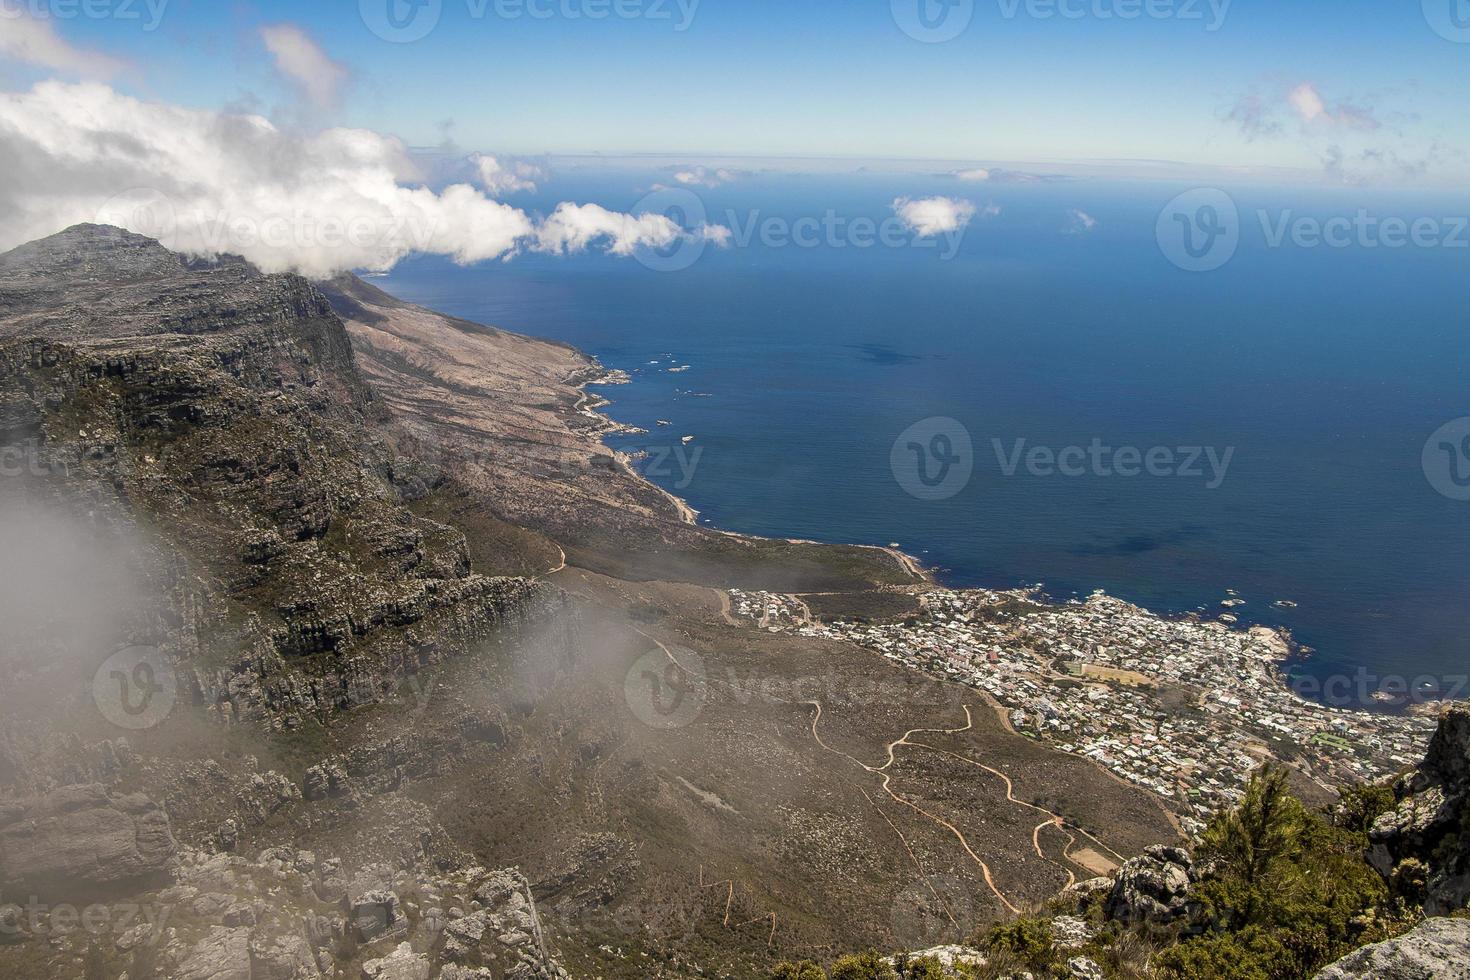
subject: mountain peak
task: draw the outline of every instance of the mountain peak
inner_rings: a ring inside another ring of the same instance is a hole
[[[0,256],[0,271],[11,277],[52,276],[63,274],[71,279],[124,281],[177,272],[185,267],[185,259],[167,249],[156,240],[109,225],[81,223],[47,237],[23,244]]]

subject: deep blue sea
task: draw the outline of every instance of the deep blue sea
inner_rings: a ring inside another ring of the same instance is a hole
[[[1030,183],[961,183],[945,176],[748,174],[720,187],[697,189],[712,222],[749,224],[812,217],[887,219],[894,198],[951,195],[1000,212],[975,217],[952,258],[945,247],[854,247],[841,232],[812,248],[761,239],[708,250],[689,269],[657,272],[630,258],[529,256],[464,269],[429,258],[407,261],[376,284],[410,301],[516,331],[567,341],[632,374],[635,383],[606,390],[612,416],[651,434],[613,440],[620,449],[652,449],[649,477],[688,500],[710,524],[737,531],[839,542],[899,543],[955,584],[1003,587],[1040,582],[1058,599],[1100,588],[1163,613],[1220,612],[1229,588],[1239,592],[1241,621],[1284,625],[1318,652],[1303,670],[1318,677],[1366,671],[1368,692],[1384,677],[1429,675],[1450,692],[1470,669],[1470,503],[1437,492],[1422,463],[1426,442],[1441,425],[1470,414],[1470,235],[1453,219],[1470,214],[1470,197],[1422,192],[1223,185],[1240,210],[1238,250],[1220,270],[1187,273],[1167,260],[1155,233],[1161,208],[1197,183],[1081,179]],[[1123,476],[1084,464],[1081,476],[1003,466],[1022,438],[1026,449],[1078,446],[1234,450],[1222,482],[1187,474]],[[946,500],[919,499],[896,479],[890,451],[903,431],[932,417],[954,418],[971,437],[970,481]],[[1275,227],[1285,217],[1432,218],[1437,244],[1392,248],[1355,232],[1347,247],[1270,242],[1257,210]],[[629,209],[662,173],[565,173],[516,205],[544,212],[563,199]]]

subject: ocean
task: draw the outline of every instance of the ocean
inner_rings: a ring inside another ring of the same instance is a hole
[[[734,226],[731,243],[689,257],[534,256],[462,269],[439,259],[409,259],[375,284],[405,299],[503,328],[569,342],[630,373],[634,383],[605,389],[611,417],[649,432],[610,440],[619,450],[647,450],[646,476],[688,501],[710,525],[755,534],[902,546],[956,586],[1004,587],[1040,583],[1059,601],[1101,589],[1164,614],[1200,611],[1286,628],[1316,653],[1294,668],[1305,687],[1330,680],[1329,701],[1363,701],[1384,686],[1467,695],[1470,564],[1470,422],[1470,340],[1466,298],[1470,277],[1470,199],[1463,194],[1231,184],[1201,197],[1197,182],[1098,179],[962,182],[948,176],[829,172],[735,174],[717,187],[692,187],[711,222]],[[972,201],[977,213],[959,239],[901,237],[863,247],[862,217],[881,229],[896,199],[942,196]],[[516,205],[545,211],[563,199],[628,209],[669,172],[568,170]]]

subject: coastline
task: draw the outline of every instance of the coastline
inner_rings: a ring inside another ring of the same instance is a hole
[[[606,444],[606,437],[619,434],[644,434],[647,430],[617,421],[603,411],[613,401],[587,389],[593,386],[611,386],[633,384],[632,378],[625,370],[608,368],[594,355],[578,350],[590,363],[585,377],[572,376],[567,383],[579,393],[574,409],[578,415],[598,422],[594,432],[599,444],[610,452],[618,465],[625,473],[668,501],[675,510],[681,523],[697,527],[700,512],[681,497],[653,482],[633,466],[633,457]],[[742,541],[771,541],[827,547],[841,546],[874,550],[885,553],[919,584],[939,584],[934,574],[917,557],[890,546],[855,544],[839,545],[802,538],[754,535],[716,527],[704,527],[705,530]]]
[[[699,511],[678,495],[654,483],[634,466],[632,456],[606,445],[605,437],[616,434],[641,434],[648,431],[620,422],[603,411],[614,402],[588,390],[592,385],[632,385],[633,377],[623,370],[606,368],[599,359],[584,351],[577,351],[589,361],[586,376],[568,379],[579,395],[575,410],[583,417],[597,420],[596,434],[599,445],[611,452],[621,470],[668,501],[683,524],[698,526]],[[1258,622],[1234,622],[1211,617],[1199,610],[1157,612],[1097,588],[1094,593],[1128,605],[1161,620],[1198,624],[1238,635],[1263,637],[1273,650],[1270,671],[1277,687],[1302,702],[1340,710],[1344,707],[1302,695],[1291,683],[1290,665],[1307,661],[1314,652],[1298,643],[1288,627]],[[908,586],[959,592],[998,593],[1016,592],[1018,587],[961,586],[943,581],[937,571],[926,566],[921,559],[893,546],[854,544],[842,545],[805,538],[755,535],[716,527],[702,526],[705,530],[742,541],[775,541],[824,547],[851,547],[882,551],[915,580]],[[1450,700],[1431,700],[1422,702],[1364,704],[1345,709],[1392,716],[1423,716],[1436,714]],[[1086,600],[1053,597],[1041,586],[1019,587],[1040,603],[1060,610]]]
[[[618,434],[642,434],[647,431],[618,421],[601,411],[612,404],[611,400],[588,390],[591,386],[611,386],[632,384],[632,377],[624,370],[607,368],[595,357],[586,351],[576,351],[590,363],[584,377],[573,376],[566,381],[579,395],[573,409],[576,414],[595,423],[591,434],[596,437],[598,444],[609,451],[619,468],[628,476],[664,498],[675,509],[681,523],[696,526],[699,514],[686,501],[649,480],[634,467],[630,456],[607,445],[606,437]]]

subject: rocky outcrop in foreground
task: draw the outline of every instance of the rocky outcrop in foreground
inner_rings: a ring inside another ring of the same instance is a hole
[[[79,926],[68,906],[12,905],[0,910],[0,941],[12,947],[30,947],[39,976],[70,976],[87,954],[134,973],[169,980],[314,980],[322,977],[359,976],[369,980],[563,980],[568,976],[550,953],[529,884],[518,871],[470,867],[448,872],[395,870],[386,865],[366,865],[349,874],[340,860],[286,847],[266,849],[254,860],[223,853],[186,852],[167,889],[128,896],[127,901],[87,906],[99,928]]]
[[[40,891],[86,887],[133,885],[166,873],[174,864],[177,848],[166,813],[143,794],[117,794],[98,784],[67,786],[47,794],[0,804],[0,885],[10,890]]]
[[[1371,830],[1370,861],[1401,893],[1421,902],[1427,915],[1444,915],[1470,904],[1470,763],[1470,706],[1458,705],[1445,713],[1422,764],[1395,784],[1396,808],[1376,821]]]
[[[1470,980],[1470,919],[1431,919],[1403,936],[1362,948],[1322,971],[1316,980]]]
[[[1181,848],[1156,845],[1148,848],[1142,856],[1129,860],[1119,869],[1105,907],[1108,918],[1132,924],[1143,922],[1162,924],[1173,922],[1184,917],[1188,911],[1189,891],[1195,879],[1193,861],[1190,854]]]

